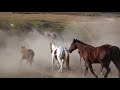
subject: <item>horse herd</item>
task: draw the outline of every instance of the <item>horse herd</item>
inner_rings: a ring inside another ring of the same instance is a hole
[[[57,62],[57,67],[58,67],[60,72],[64,71],[63,70],[63,64],[65,63],[68,70],[70,69],[69,66],[69,53],[71,53],[75,50],[78,49],[79,56],[83,58],[85,65],[85,70],[84,75],[86,75],[88,71],[89,68],[91,72],[97,79],[98,77],[95,73],[93,69],[92,64],[97,63],[98,63],[102,66],[101,67],[100,71],[101,73],[104,77],[104,78],[108,78],[107,77],[111,70],[109,66],[111,61],[112,61],[118,70],[119,77],[120,79],[120,51],[119,47],[110,45],[109,44],[105,44],[98,47],[95,47],[91,45],[89,45],[77,39],[73,39],[73,40],[69,49],[68,49],[65,47],[59,46],[59,47],[54,44],[56,43],[51,44],[50,42],[50,47],[52,58],[52,70],[54,70],[54,62],[57,61],[58,63]],[[26,59],[29,64],[30,62],[30,65],[32,65],[33,59],[35,54],[33,50],[29,49],[27,49],[24,47],[22,47],[22,57],[21,62],[24,59]],[[104,72],[103,74],[103,68],[107,69],[106,70],[105,74]]]

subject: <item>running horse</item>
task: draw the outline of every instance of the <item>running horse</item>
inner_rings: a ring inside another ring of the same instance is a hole
[[[22,61],[22,60],[26,59],[24,60],[27,60],[27,63],[30,63],[30,67],[32,65],[34,56],[35,54],[33,50],[29,49],[28,49],[24,46],[22,46],[22,52],[21,50],[22,54],[21,63]]]
[[[55,43],[51,44],[50,42],[50,47],[52,58],[52,71],[54,68],[54,63],[56,59],[58,61],[57,65],[59,69],[59,71],[61,71],[62,73],[63,69],[63,65],[65,61],[66,65],[66,66],[69,71],[69,52],[67,48],[65,47],[59,46],[61,47],[56,46]]]
[[[94,47],[90,45],[83,43],[83,42],[76,39],[75,38],[72,42],[72,43],[69,49],[69,52],[72,53],[72,51],[76,50],[77,48],[78,50],[81,54],[85,62],[85,68],[86,66],[84,74],[85,76],[88,70],[88,68],[89,68],[92,74],[97,78],[99,77],[94,73],[92,65],[93,63],[97,63],[101,64],[101,73],[104,67],[105,68],[107,72],[103,74],[105,79],[106,77],[107,79],[107,77],[111,70],[109,66],[110,65],[110,61],[114,61],[113,62],[118,70],[119,76],[120,79],[120,49],[116,46],[114,46],[107,44],[97,47]]]

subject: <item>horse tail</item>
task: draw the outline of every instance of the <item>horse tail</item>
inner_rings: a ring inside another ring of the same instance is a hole
[[[120,51],[119,47],[115,46],[110,46],[110,58],[118,70],[119,76],[120,79]]]
[[[28,52],[27,58],[28,58],[30,62],[33,62],[33,60],[35,53],[34,54],[33,50],[29,49]]]
[[[69,52],[67,51],[65,51],[65,61],[67,69],[69,70]]]

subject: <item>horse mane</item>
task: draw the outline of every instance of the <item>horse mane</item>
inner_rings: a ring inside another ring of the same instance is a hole
[[[82,44],[83,45],[94,47],[91,45],[89,45],[77,39],[74,41],[78,41],[77,42]]]

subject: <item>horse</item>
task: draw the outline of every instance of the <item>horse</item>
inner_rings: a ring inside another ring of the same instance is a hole
[[[59,46],[61,47],[56,46],[55,43],[51,44],[50,42],[50,48],[52,56],[52,71],[54,68],[54,61],[57,60],[58,61],[57,65],[59,69],[58,73],[59,72],[61,71],[62,73],[63,69],[63,65],[65,61],[66,65],[66,66],[69,71],[69,52],[67,48],[65,47]]]
[[[28,49],[24,46],[22,46],[22,50],[21,51],[22,54],[21,63],[23,59],[24,61],[24,59],[28,61],[26,62],[30,64],[30,66],[31,66],[33,62],[33,59],[35,54],[33,50],[32,49]]]
[[[60,40],[64,42],[64,39],[61,34],[58,33],[53,31],[45,31],[44,33],[43,31],[43,36],[44,36],[52,40]]]
[[[77,40],[78,39],[73,39],[72,43],[69,49],[70,54],[71,53],[75,50],[78,49],[82,56],[85,62],[85,69],[84,76],[86,76],[87,71],[88,73],[88,68],[89,68],[92,74],[97,78],[99,77],[94,73],[92,66],[93,63],[97,63],[101,64],[101,74],[104,67],[107,71],[104,75],[103,73],[104,77],[104,78],[108,78],[107,77],[111,70],[109,66],[110,65],[110,61],[114,61],[113,62],[118,70],[119,74],[119,79],[120,77],[120,50],[117,46],[113,46],[108,44],[104,44],[104,45],[98,47],[94,47],[91,45],[86,44],[81,41]]]
[[[58,38],[56,37],[58,36],[57,33],[49,31],[45,31],[47,32],[43,32],[44,36],[52,39]]]

